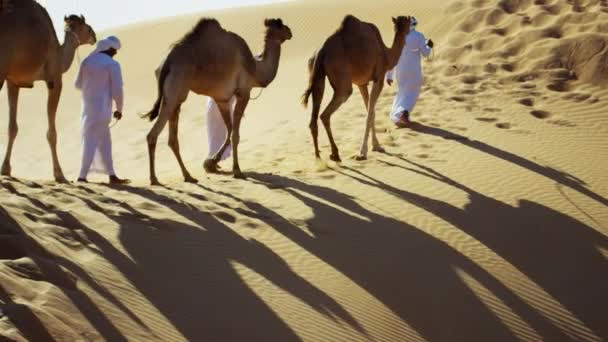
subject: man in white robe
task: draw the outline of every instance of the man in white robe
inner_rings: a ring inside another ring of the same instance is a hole
[[[112,36],[98,42],[96,49],[82,62],[75,84],[76,88],[82,91],[82,115],[81,119],[82,149],[82,163],[78,182],[87,182],[87,176],[90,172],[108,175],[110,184],[126,184],[130,181],[116,177],[112,157],[112,144],[109,124],[110,124],[113,114],[112,110],[113,100],[117,106],[113,116],[119,121],[122,117],[123,105],[123,84],[120,64],[112,58],[121,47],[120,39]]]
[[[428,57],[434,45],[433,41],[429,39],[428,44],[424,35],[420,32],[416,30],[417,20],[412,18],[410,31],[406,38],[406,44],[396,67],[387,73],[387,83],[391,86],[395,78],[398,85],[398,92],[393,104],[390,116],[391,120],[397,127],[402,128],[407,127],[410,123],[410,116],[417,102],[423,82],[421,63],[422,56]]]

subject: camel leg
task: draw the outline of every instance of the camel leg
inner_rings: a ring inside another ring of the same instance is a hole
[[[169,141],[168,143],[176,158],[183,175],[185,182],[192,183],[198,183],[198,180],[192,177],[186,168],[181,156],[180,151],[178,136],[178,125],[179,121],[180,109],[178,108],[169,119]]]
[[[150,179],[151,185],[161,185],[156,176],[155,169],[155,153],[158,137],[163,130],[171,114],[174,113],[177,108],[175,101],[169,100],[165,97],[162,102],[159,115],[150,131],[147,136],[147,140],[149,156],[149,161]]]
[[[352,85],[349,84],[349,88],[344,90],[337,88],[334,93],[332,99],[321,115],[321,120],[324,126],[328,136],[331,146],[332,154],[331,152],[330,159],[336,162],[341,162],[338,148],[335,142],[331,128],[331,117],[336,110],[349,98],[352,93]]]
[[[234,178],[241,179],[246,179],[245,175],[241,172],[238,160],[238,145],[240,141],[240,127],[245,108],[246,108],[250,98],[248,93],[243,95],[238,96],[234,112],[233,131],[232,136],[233,162],[233,172]]]
[[[48,102],[47,106],[48,118],[48,124],[47,139],[51,149],[53,168],[53,172],[55,180],[60,183],[67,183],[67,179],[65,178],[62,170],[60,164],[57,152],[57,141],[56,118],[57,111],[62,89],[62,81],[61,79],[53,81],[54,85],[48,89]]]
[[[313,106],[312,109],[311,120],[309,126],[313,140],[315,152],[316,159],[320,159],[320,152],[318,142],[318,120],[325,87],[325,81],[322,82],[319,82],[313,86],[312,95],[312,102]]]
[[[219,162],[226,149],[229,145],[231,140],[232,130],[232,122],[231,107],[229,101],[219,101],[216,99],[214,99],[217,105],[227,130],[226,139],[222,146],[211,159],[207,159],[204,163],[204,168],[210,170],[217,170],[217,165]]]
[[[9,116],[8,139],[8,143],[7,147],[4,161],[2,165],[1,171],[1,175],[6,176],[11,176],[11,166],[10,162],[14,143],[18,132],[17,117],[18,102],[19,92],[19,88],[11,83],[8,83],[7,92],[8,90],[9,106]]]
[[[368,141],[370,133],[374,128],[375,122],[375,110],[376,104],[383,87],[383,82],[374,82],[372,88],[370,96],[368,108],[368,112],[366,124],[363,141],[360,152],[359,156],[357,156],[356,160],[367,160],[368,145]],[[376,137],[373,142],[375,151],[380,151],[381,149],[380,145]]]

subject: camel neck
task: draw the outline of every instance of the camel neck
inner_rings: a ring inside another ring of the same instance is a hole
[[[402,51],[406,43],[405,40],[406,34],[402,32],[397,32],[395,35],[392,46],[389,48],[387,48],[388,56],[388,69],[391,69],[395,67],[399,61]]]
[[[258,86],[265,87],[273,81],[276,76],[281,53],[281,42],[278,40],[270,39],[266,39],[264,50],[261,56],[260,60],[256,61],[256,77]]]
[[[64,42],[61,49],[62,73],[65,73],[70,67],[74,59],[75,54],[77,49],[80,44],[79,40],[76,34],[71,31],[65,31]]]

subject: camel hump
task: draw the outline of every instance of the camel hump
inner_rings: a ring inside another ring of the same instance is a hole
[[[342,22],[341,25],[344,28],[350,26],[354,24],[357,24],[361,22],[358,18],[353,15],[351,15],[349,14],[344,17]]]

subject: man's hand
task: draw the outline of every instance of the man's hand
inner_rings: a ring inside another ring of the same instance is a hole
[[[118,120],[121,120],[123,115],[121,112],[117,111],[115,111],[114,114],[114,118]]]
[[[431,48],[435,47],[434,46],[434,41],[433,43],[432,39],[429,39],[427,43],[427,45]]]
[[[392,86],[393,82],[393,80],[391,79],[387,79],[387,84],[390,86]]]

